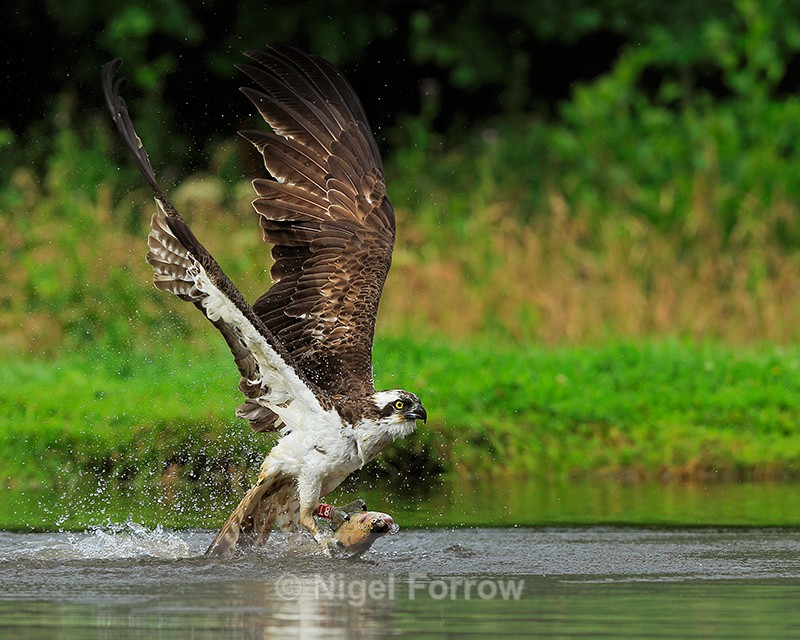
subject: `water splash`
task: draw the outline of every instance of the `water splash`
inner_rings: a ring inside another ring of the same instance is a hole
[[[69,542],[75,552],[84,558],[118,559],[125,558],[144,557],[168,559],[184,558],[196,555],[190,548],[187,542],[176,533],[163,528],[160,524],[152,529],[137,523],[130,518],[124,524],[109,523],[91,527],[85,534],[73,537]]]
[[[126,522],[95,525],[80,533],[62,533],[56,537],[44,534],[29,537],[29,542],[19,549],[19,558],[38,560],[107,560],[155,558],[160,559],[178,559],[198,556],[198,550],[193,549],[186,537],[158,525],[154,528],[149,528],[129,518]]]

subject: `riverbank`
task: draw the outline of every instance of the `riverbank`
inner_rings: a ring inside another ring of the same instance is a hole
[[[747,349],[669,341],[645,344],[622,343],[574,347],[517,346],[509,343],[393,340],[381,338],[375,348],[377,387],[414,389],[424,399],[430,418],[412,437],[398,443],[362,472],[362,477],[398,483],[446,477],[479,478],[506,474],[549,479],[617,478],[627,481],[787,480],[800,476],[800,349],[769,346]],[[223,346],[200,352],[178,342],[143,352],[102,350],[58,355],[50,360],[5,354],[0,361],[0,440],[4,453],[0,462],[0,481],[9,489],[67,489],[85,475],[127,483],[187,481],[202,486],[245,486],[270,443],[270,436],[255,434],[232,413],[240,400],[236,385],[239,376]]]

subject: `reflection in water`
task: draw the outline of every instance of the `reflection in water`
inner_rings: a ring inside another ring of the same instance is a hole
[[[410,600],[400,593],[395,600],[367,599],[362,607],[345,600],[304,598],[293,601],[276,600],[273,583],[224,585],[214,598],[194,600],[167,594],[147,602],[106,604],[0,601],[0,624],[9,637],[75,639],[125,637],[172,638],[325,638],[454,637],[496,638],[509,637],[624,637],[696,638],[721,637],[796,638],[800,623],[796,608],[796,585],[767,582],[763,584],[706,582],[673,584],[567,584],[545,578],[532,578],[530,595],[520,601],[492,601],[438,600],[425,596]]]
[[[227,590],[216,605],[216,609],[227,608],[236,613],[227,620],[231,629],[247,630],[260,629],[264,638],[282,637],[331,638],[380,637],[393,627],[394,597],[373,597],[374,593],[358,591],[364,580],[357,579],[351,584],[360,585],[352,590],[348,581],[338,578],[344,586],[343,597],[327,593],[325,589],[320,589],[320,580],[315,576],[289,575],[259,583],[238,584]],[[371,578],[372,586],[380,585],[388,589],[385,577]]]
[[[390,513],[402,528],[433,526],[527,526],[618,523],[651,525],[800,526],[800,492],[796,483],[623,483],[611,481],[573,482],[547,482],[529,478],[501,478],[473,484],[456,479],[444,481],[428,490],[402,490],[386,486],[369,487],[361,483],[348,484],[330,496],[330,502],[342,504],[363,496],[370,507]],[[100,521],[123,522],[131,515],[137,522],[181,528],[216,528],[242,496],[234,492],[219,495],[187,483],[172,488],[169,500],[159,493],[164,487],[102,486],[83,493],[62,495],[8,492],[0,492],[0,529],[30,528],[53,530],[61,528],[83,529]]]

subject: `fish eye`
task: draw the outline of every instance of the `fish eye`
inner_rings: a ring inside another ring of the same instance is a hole
[[[398,410],[402,410],[405,406],[405,401],[401,400],[398,400],[394,402],[394,408]]]

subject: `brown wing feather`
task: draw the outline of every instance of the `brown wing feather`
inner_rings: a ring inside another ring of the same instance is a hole
[[[275,133],[241,132],[263,155],[265,166],[276,180],[254,180],[254,186],[259,197],[253,202],[266,241],[273,245],[272,286],[252,308],[285,347],[308,379],[333,394],[364,395],[373,392],[371,349],[379,300],[391,260],[395,231],[393,208],[387,200],[380,156],[361,105],[347,81],[329,63],[286,46],[274,46],[263,52],[246,53],[259,66],[245,65],[239,67],[258,84],[261,90],[243,89]]]

